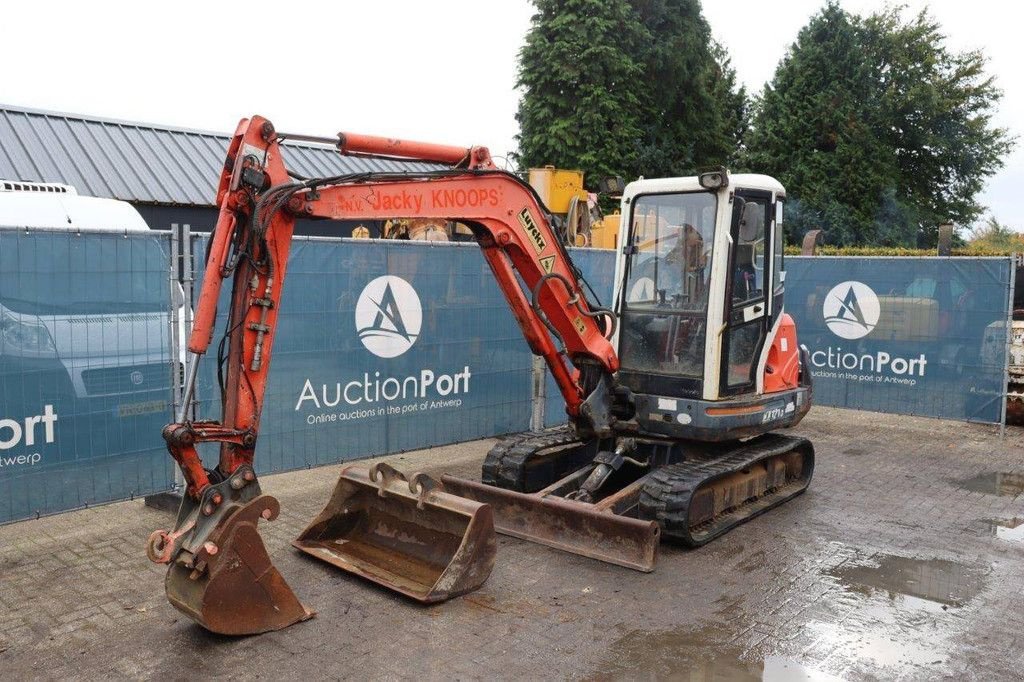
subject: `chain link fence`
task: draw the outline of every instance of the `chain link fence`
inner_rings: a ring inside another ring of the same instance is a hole
[[[925,258],[793,257],[786,260],[786,309],[797,322],[798,338],[810,351],[815,403],[864,410],[1001,424],[1007,384],[1008,321],[1012,302],[1014,271],[1011,258]]]
[[[169,235],[154,233],[99,233],[0,229],[0,523],[168,489],[174,482],[172,462],[166,454],[160,432],[168,417],[172,375],[179,367],[171,348],[169,311],[184,305],[180,290],[169,287]]]
[[[290,256],[256,462],[261,473],[303,468],[565,423],[564,402],[542,364],[537,366],[485,262],[474,244],[296,238]],[[0,230],[0,523],[173,489],[177,473],[159,435],[169,420],[181,385],[193,279],[202,280],[207,237],[169,234]],[[788,258],[786,303],[811,354],[816,404],[999,424],[1004,408],[1013,270],[1010,259]],[[609,250],[571,249],[572,255],[602,305],[612,303],[615,253]],[[230,285],[226,283],[213,348],[203,362],[193,415],[220,418],[215,349],[225,322]]]

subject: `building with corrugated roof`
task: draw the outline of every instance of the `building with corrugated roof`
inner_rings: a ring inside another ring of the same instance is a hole
[[[61,183],[71,185],[82,195],[120,199],[135,205],[152,229],[169,229],[171,224],[189,223],[193,231],[210,231],[217,220],[216,190],[231,134],[47,111],[0,104],[0,180]],[[418,171],[439,168],[432,164],[362,156],[343,156],[331,145],[286,140],[282,146],[288,169],[307,177],[322,177],[371,171]],[[296,233],[311,235],[349,236],[356,223],[301,220],[296,223]],[[380,225],[372,221],[363,221],[373,236],[380,236]]]

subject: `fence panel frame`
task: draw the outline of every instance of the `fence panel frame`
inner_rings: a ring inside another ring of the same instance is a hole
[[[123,367],[106,362],[119,354],[111,348],[112,355],[101,354],[99,361],[79,358],[62,349],[55,349],[54,359],[67,369],[73,392],[66,399],[72,410],[61,424],[61,412],[57,413],[52,460],[36,471],[19,471],[0,484],[24,492],[27,503],[16,508],[13,493],[8,507],[0,506],[0,525],[134,498],[173,489],[174,470],[163,446],[157,422],[164,423],[173,401],[171,386],[148,391],[148,396],[162,395],[163,408],[154,412],[150,403],[145,404],[146,412],[133,413],[132,391],[97,396],[90,391],[79,395],[73,371]],[[160,374],[169,378],[176,359],[170,343],[170,321],[174,309],[167,271],[171,237],[167,231],[122,231],[85,229],[61,230],[0,227],[0,239],[54,241],[50,251],[36,263],[45,263],[58,243],[68,240],[69,258],[98,258],[105,253],[124,253],[135,262],[132,250],[146,247],[154,239],[163,252],[158,260],[149,259],[160,268],[143,270],[166,285],[159,314],[168,316],[168,330],[153,331],[154,337],[164,339],[159,350],[148,353],[159,355],[168,368]],[[69,332],[77,319],[80,330],[74,344],[94,348],[96,343],[103,343],[105,325],[118,323],[123,318],[136,319],[151,313],[112,312],[78,313],[69,309],[18,315],[37,318],[39,325],[60,336],[56,323],[67,318]],[[69,261],[66,286],[68,292],[80,292],[88,280],[77,277]],[[112,443],[112,433],[119,433],[118,442],[125,438],[139,438],[130,449],[111,446],[110,450],[103,449]],[[107,262],[93,262],[89,274],[116,273]],[[18,279],[33,271],[32,264],[18,261]],[[151,334],[144,325],[142,331],[132,327],[132,334]],[[146,425],[133,423],[142,416]],[[117,331],[117,336],[128,333],[127,329]],[[75,249],[88,249],[77,254]]]

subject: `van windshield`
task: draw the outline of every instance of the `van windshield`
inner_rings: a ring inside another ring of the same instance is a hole
[[[147,234],[79,234],[63,232],[24,232],[2,230],[0,234],[0,305],[13,312],[32,315],[84,315],[162,312],[168,310],[168,255],[159,239]]]

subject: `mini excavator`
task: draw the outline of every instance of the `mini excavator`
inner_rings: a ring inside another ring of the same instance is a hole
[[[169,565],[165,586],[170,603],[213,632],[240,635],[279,629],[312,616],[273,566],[256,526],[277,517],[280,503],[260,490],[253,463],[294,222],[298,217],[344,220],[429,219],[460,222],[471,229],[533,353],[544,359],[566,403],[567,427],[506,437],[485,456],[481,483],[447,476],[405,475],[385,465],[344,467],[328,504],[292,544],[303,552],[428,604],[478,588],[489,575],[495,556],[494,530],[640,571],[653,570],[661,537],[696,547],[805,491],[813,473],[814,451],[809,441],[774,432],[797,424],[811,407],[807,350],[798,346],[794,321],[783,311],[783,186],[765,175],[729,175],[723,168],[696,177],[640,180],[623,187],[613,308],[600,307],[571,260],[552,218],[531,185],[494,165],[486,147],[454,147],[343,133],[328,139],[278,133],[268,119],[243,119],[231,139],[217,194],[220,216],[212,234],[189,347],[192,354],[181,411],[162,434],[187,483],[174,530],[153,532],[146,547],[151,560]],[[432,161],[439,169],[413,172],[366,172],[319,178],[300,177],[286,168],[280,144],[286,139],[332,144],[339,153]],[[219,348],[223,413],[220,422],[188,419],[198,363],[214,339],[217,303],[223,282],[232,280],[230,308]],[[219,462],[206,469],[198,451],[204,443],[219,446]]]

